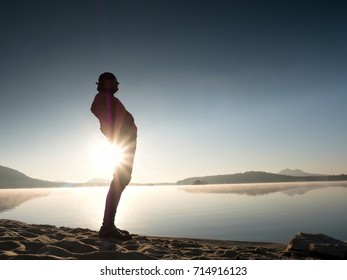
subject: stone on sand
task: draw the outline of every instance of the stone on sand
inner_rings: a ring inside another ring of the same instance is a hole
[[[317,254],[324,255],[330,258],[334,258],[345,259],[347,258],[347,243],[333,238],[329,236],[322,234],[314,234],[299,232],[292,239],[286,248],[286,252],[304,252]]]

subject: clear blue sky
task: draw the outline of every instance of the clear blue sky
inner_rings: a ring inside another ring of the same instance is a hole
[[[61,1],[8,1],[1,3],[0,88],[0,164],[17,169],[32,177],[51,180],[84,181],[109,174],[96,169],[91,154],[95,144],[105,140],[99,129],[98,122],[89,110],[96,91],[95,83],[100,73],[107,71],[114,72],[120,83],[119,97],[134,117],[139,130],[138,145],[132,182],[171,182],[193,176],[234,173],[255,170],[278,172],[285,168],[299,168],[309,172],[329,174],[347,173],[347,132],[346,128],[347,80],[347,4],[343,1],[252,1],[246,0],[214,1],[100,1]]]

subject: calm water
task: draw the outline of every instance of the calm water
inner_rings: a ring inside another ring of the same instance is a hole
[[[129,186],[123,194],[116,221],[119,227],[127,229],[134,233],[146,235],[203,238],[247,241],[288,242],[294,234],[300,231],[315,233],[323,233],[342,240],[347,240],[347,182],[314,182],[310,183],[286,183],[186,186]],[[58,226],[85,227],[98,230],[102,220],[105,198],[108,187],[76,187],[74,188],[37,189],[22,189],[0,190],[0,219],[14,219],[30,223],[53,224]]]

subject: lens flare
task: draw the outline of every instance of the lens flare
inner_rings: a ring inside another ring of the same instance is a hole
[[[124,156],[123,151],[120,147],[114,144],[111,144],[105,141],[106,142],[100,142],[95,145],[91,156],[94,167],[99,174],[108,174],[108,176],[112,175],[116,167],[122,164],[124,160]]]

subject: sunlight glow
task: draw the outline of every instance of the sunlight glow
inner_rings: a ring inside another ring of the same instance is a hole
[[[106,174],[111,177],[116,167],[120,165],[124,160],[123,153],[122,149],[114,144],[109,143],[105,141],[101,141],[94,145],[91,157],[92,162],[94,167],[98,174],[105,176]]]

